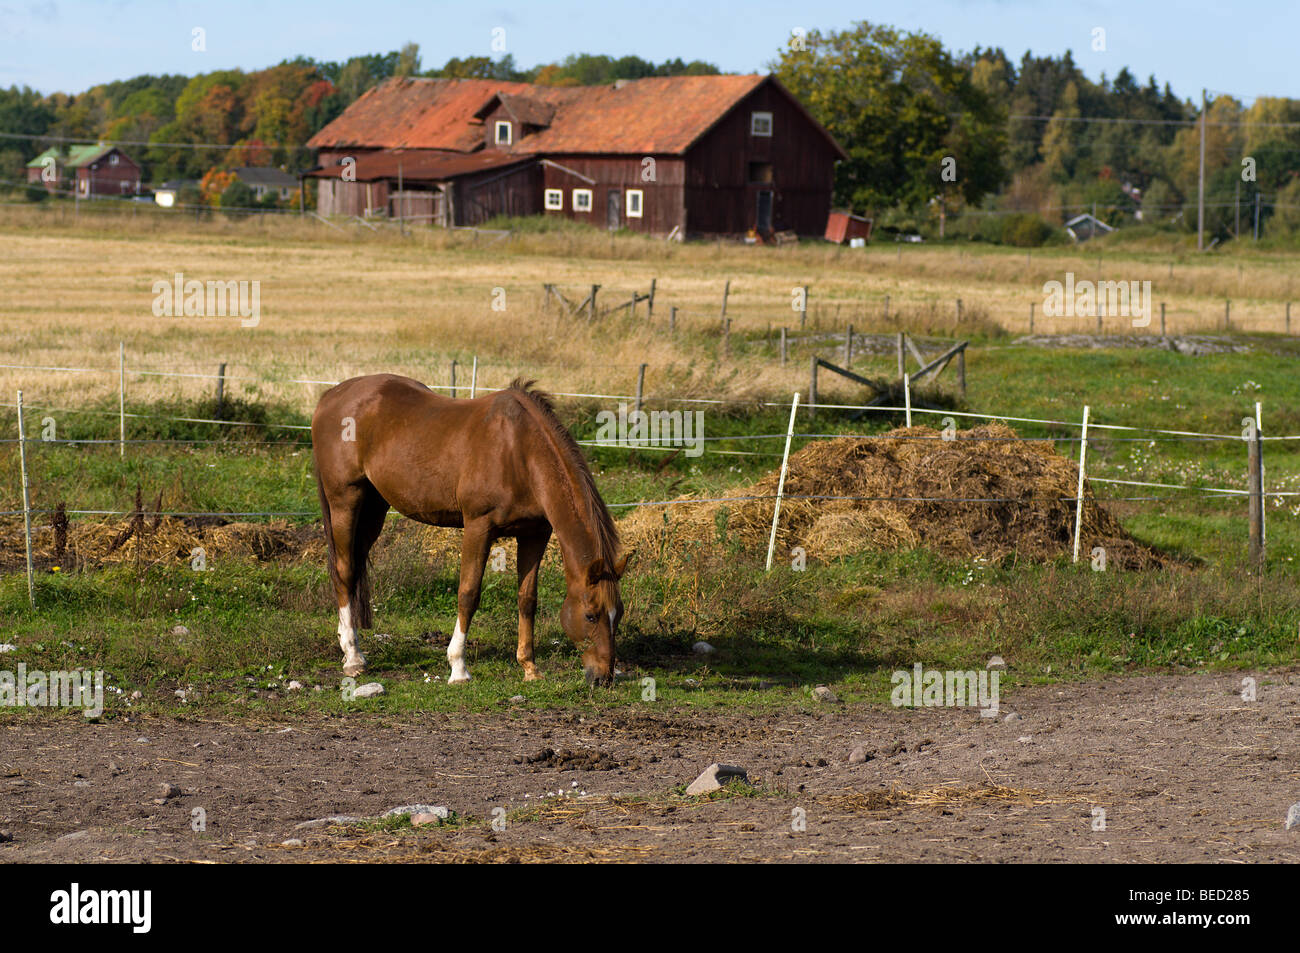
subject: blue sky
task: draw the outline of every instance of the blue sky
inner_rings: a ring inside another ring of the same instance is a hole
[[[656,61],[677,56],[710,61],[729,71],[761,71],[794,27],[835,29],[863,19],[936,34],[954,51],[1001,45],[1015,61],[1028,49],[1040,55],[1071,50],[1086,74],[1095,79],[1128,66],[1143,82],[1151,72],[1183,98],[1198,98],[1202,86],[1249,100],[1258,95],[1300,96],[1295,46],[1300,35],[1300,1],[1268,0],[1237,4],[1199,0],[1098,0],[1066,3],[1053,0],[905,0],[901,2],[654,0],[492,2],[386,2],[382,0],[313,0],[301,3],[194,0],[0,0],[0,86],[28,85],[42,91],[79,92],[95,84],[148,72],[193,74],[221,68],[257,69],[301,53],[325,60],[396,49],[410,39],[420,44],[426,68],[455,55],[491,55],[492,30],[503,28],[506,49],[522,67],[557,60],[572,52],[634,54]],[[206,30],[206,53],[191,50],[192,29]],[[1093,30],[1105,29],[1105,52],[1093,52]]]

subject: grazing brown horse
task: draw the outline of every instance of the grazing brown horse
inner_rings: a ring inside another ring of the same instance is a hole
[[[457,621],[448,649],[452,684],[470,680],[463,659],[466,634],[479,603],[482,578],[492,542],[511,535],[518,540],[518,659],[528,680],[537,678],[533,642],[540,562],[553,531],[561,547],[567,588],[560,619],[567,636],[580,647],[588,681],[609,685],[614,673],[615,635],[623,610],[618,584],[628,560],[619,556],[617,531],[576,443],[556,417],[547,396],[518,379],[505,390],[465,401],[444,397],[409,377],[381,374],[350,379],[330,389],[321,398],[312,420],[313,453],[329,555],[328,569],[339,607],[339,639],[348,676],[364,672],[365,660],[357,648],[357,629],[372,625],[366,558],[381,532],[390,506],[411,519],[436,526],[463,527]]]

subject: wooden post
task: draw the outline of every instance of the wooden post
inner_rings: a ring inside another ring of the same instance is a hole
[[[597,292],[600,286],[593,283],[591,287],[591,292],[588,304],[588,315],[589,321],[594,321],[596,314],[596,304]]]
[[[678,308],[676,306],[672,306],[670,312],[670,334],[675,334],[676,329]]]
[[[651,278],[647,304],[647,321],[652,323],[654,312],[654,304],[657,280],[656,278]]]
[[[897,357],[898,375],[901,381],[906,372],[905,342],[905,332],[899,331],[897,335]]]
[[[1226,331],[1229,329],[1230,319],[1230,300],[1225,300],[1225,308],[1224,315],[1223,330]]]
[[[782,463],[778,485],[778,490],[774,506],[774,513],[766,562],[766,572],[771,570],[779,518],[780,507],[782,499],[790,449],[799,399],[799,395],[796,391],[793,397]]]
[[[456,378],[457,362],[454,358],[451,362],[450,375],[450,396],[454,399],[457,395],[457,385]]]
[[[845,367],[851,369],[853,353],[853,325],[849,324],[846,331],[845,350]]]
[[[25,528],[27,581],[30,607],[35,608],[34,593],[34,581],[31,528],[31,511],[28,474],[26,456],[26,445],[22,391],[18,390],[16,399],[18,423],[18,435],[20,454],[21,480],[23,499],[23,507]]]
[[[471,373],[470,394],[470,399],[474,399],[476,396],[477,380],[477,357],[476,354],[473,358]]]
[[[1285,325],[1285,333],[1289,335],[1290,334],[1291,312],[1291,303],[1289,300],[1286,304]]]
[[[720,315],[720,319],[724,322],[726,321],[727,306],[729,294],[730,279],[727,279],[724,285],[724,289],[722,299]]]
[[[1032,336],[1034,332],[1034,321],[1036,302],[1031,301],[1029,319],[1029,332]]]
[[[227,364],[223,363],[219,364],[216,402],[216,409],[215,418],[219,420],[223,419],[224,397],[224,389],[225,375]]]
[[[1087,439],[1089,416],[1089,406],[1085,405],[1084,409],[1080,448],[1077,489],[1076,496],[1076,515],[1074,531],[1073,556],[1073,562],[1077,564],[1079,557],[1081,524],[1084,488]]]
[[[730,326],[731,322],[729,318],[724,317],[723,322],[723,348],[725,353],[730,354]]]
[[[648,365],[642,362],[639,367],[635,398],[635,411],[639,412],[642,408],[645,377],[646,370]]]
[[[802,330],[805,326],[806,317],[808,309],[808,286],[806,285],[802,286],[802,298],[803,306],[801,310],[800,326]]]
[[[1161,306],[1160,324],[1162,337],[1166,336],[1166,303],[1162,301]]]
[[[788,355],[787,346],[787,329],[782,326],[780,337],[780,354],[782,367],[787,364]]]
[[[1263,492],[1261,438],[1260,429],[1257,425],[1251,428],[1252,434],[1248,444],[1249,533],[1249,559],[1254,568],[1262,568],[1264,544],[1263,539]]]
[[[883,320],[887,322],[889,318],[890,310],[890,295],[886,294],[884,298]]]
[[[818,358],[815,353],[811,358],[810,371],[809,406],[809,420],[815,419],[816,409],[818,398],[817,384],[818,376]]]
[[[966,376],[965,349],[963,348],[957,355],[960,392],[964,398],[967,392],[966,385]]]
[[[1103,331],[1103,313],[1102,309],[1099,309],[1097,315],[1097,323],[1096,332],[1100,335]]]
[[[959,297],[956,301],[956,322],[960,324],[962,317],[962,303]]]
[[[119,455],[124,459],[125,445],[125,359],[124,342],[119,342]]]

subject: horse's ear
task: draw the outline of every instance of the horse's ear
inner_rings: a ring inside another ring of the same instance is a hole
[[[588,586],[594,586],[598,584],[605,575],[605,567],[602,559],[598,557],[589,564],[586,570],[586,580]]]
[[[621,579],[625,572],[635,551],[631,551],[623,554],[614,567],[614,571],[615,577]]]

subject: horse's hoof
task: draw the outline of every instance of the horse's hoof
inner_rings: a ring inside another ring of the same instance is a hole
[[[346,676],[354,677],[362,674],[366,669],[366,663],[363,657],[359,661],[349,662],[344,665],[343,670]]]
[[[468,682],[472,680],[472,676],[467,672],[460,675],[453,675],[448,678],[448,684],[456,684]]]
[[[524,681],[530,681],[541,680],[543,676],[534,669],[527,669],[524,674]]]

